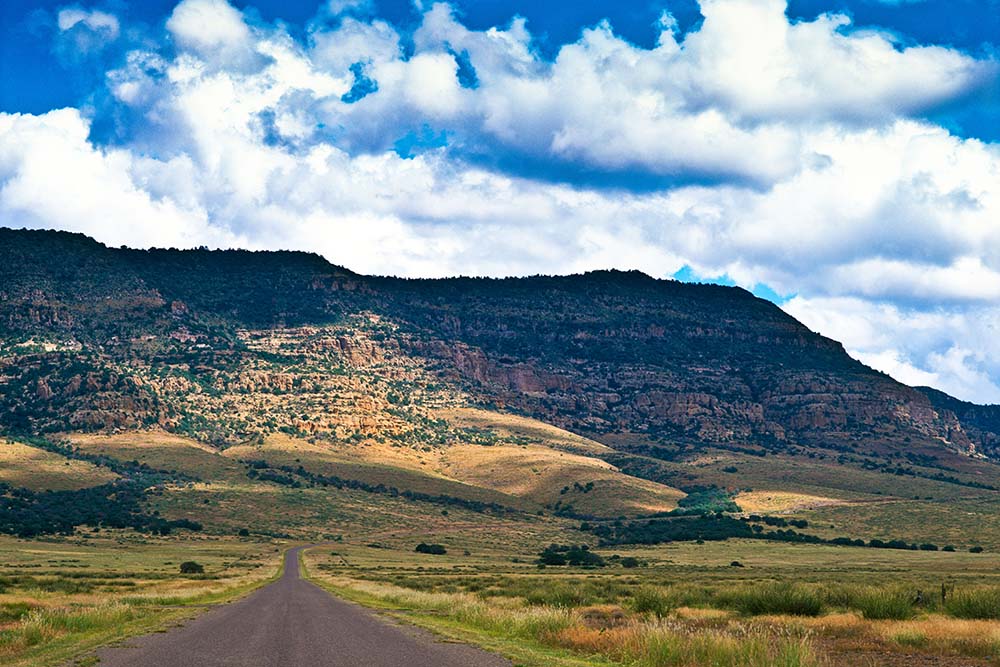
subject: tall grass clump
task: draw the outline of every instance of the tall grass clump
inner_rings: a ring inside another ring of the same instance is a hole
[[[823,612],[823,601],[815,591],[800,585],[785,583],[764,584],[752,585],[721,591],[716,595],[715,604],[738,612],[745,615],[769,615],[773,614],[807,616],[817,616]]]
[[[869,587],[855,592],[850,599],[849,606],[860,612],[864,618],[871,620],[907,620],[913,618],[916,613],[913,594],[905,589],[890,589]]]
[[[634,593],[630,605],[633,610],[639,613],[648,613],[660,618],[664,617],[678,607],[676,596],[670,595],[663,589],[650,586],[641,586]]]
[[[945,601],[945,609],[948,614],[957,618],[966,619],[1000,619],[1000,588],[975,588],[973,589],[957,590]]]
[[[823,589],[823,599],[828,606],[841,609],[858,611],[866,620],[910,620],[920,611],[932,612],[940,608],[938,598],[933,594],[923,598],[916,588],[904,585],[895,586],[834,586]]]
[[[863,590],[854,598],[853,605],[867,620],[878,621],[905,621],[914,617],[916,613],[913,602],[913,595],[909,591],[880,588],[868,588]]]

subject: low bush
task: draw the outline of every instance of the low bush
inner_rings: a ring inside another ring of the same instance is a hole
[[[538,561],[539,565],[554,566],[566,565],[582,567],[604,567],[606,563],[603,557],[589,550],[588,545],[573,545],[567,546],[553,544],[540,552]]]
[[[194,561],[186,561],[180,564],[180,573],[185,574],[200,574],[204,573],[204,567],[200,564]]]
[[[443,555],[447,553],[446,549],[443,545],[437,544],[432,544],[420,543],[415,547],[415,552],[419,553],[435,555]]]
[[[631,602],[631,606],[634,611],[641,613],[650,613],[660,618],[664,617],[678,607],[677,598],[663,589],[650,586],[644,586],[636,589]]]

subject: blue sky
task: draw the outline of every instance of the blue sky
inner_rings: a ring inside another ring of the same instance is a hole
[[[639,269],[656,276],[739,285],[775,302],[814,329],[843,341],[853,355],[909,384],[930,384],[972,401],[1000,402],[1000,16],[999,0],[667,0],[660,2],[574,2],[383,0],[143,0],[8,0],[0,5],[0,220],[7,225],[81,231],[110,244],[308,249],[358,271],[417,276],[564,273],[603,268]]]

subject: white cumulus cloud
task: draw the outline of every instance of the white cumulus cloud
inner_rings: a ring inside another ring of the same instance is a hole
[[[112,14],[97,10],[87,10],[77,7],[68,7],[60,10],[57,15],[57,23],[59,30],[65,32],[77,25],[81,24],[93,31],[106,33],[111,40],[117,38],[120,28],[118,19]]]
[[[219,60],[231,64],[244,60],[253,48],[251,32],[241,13],[225,0],[183,0],[173,11],[166,24],[167,29],[179,47],[191,51],[207,61]]]

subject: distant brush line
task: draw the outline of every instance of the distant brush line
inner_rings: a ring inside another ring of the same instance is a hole
[[[938,545],[930,543],[916,544],[897,539],[886,541],[875,539],[867,541],[842,537],[829,539],[788,529],[768,531],[758,524],[763,523],[772,526],[793,525],[804,528],[808,525],[805,521],[797,520],[786,521],[780,518],[752,515],[748,517],[734,517],[712,513],[688,515],[682,513],[670,517],[654,518],[632,521],[581,525],[581,529],[588,531],[599,537],[602,546],[633,544],[658,544],[679,541],[723,541],[734,538],[787,542],[922,551],[937,551],[942,550]],[[943,551],[955,551],[954,546],[946,545]],[[977,553],[982,551],[982,547],[971,547]]]

